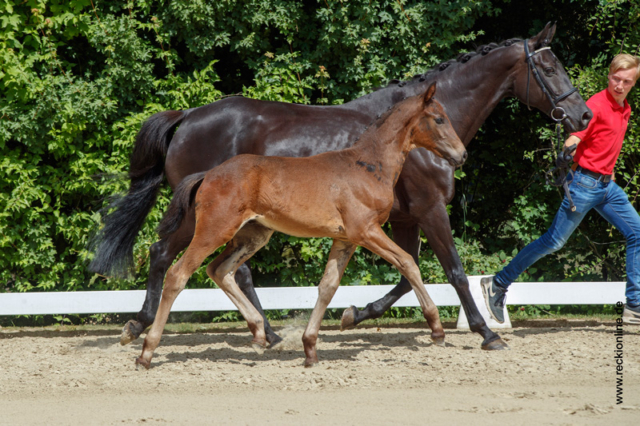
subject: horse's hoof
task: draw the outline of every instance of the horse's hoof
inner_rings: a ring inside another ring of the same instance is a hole
[[[431,339],[435,345],[442,347],[444,347],[446,346],[445,342],[445,338],[444,336],[440,336],[436,337],[432,336]]]
[[[262,355],[266,349],[267,345],[266,341],[262,342],[258,341],[253,341],[252,340],[251,345],[254,350],[258,355]]]
[[[344,310],[341,320],[341,331],[347,330],[353,328],[357,325],[355,319],[357,311],[356,307],[352,305],[348,308]]]
[[[310,368],[315,366],[319,364],[318,360],[317,359],[313,360],[311,360],[307,358],[306,360],[305,358],[304,367],[306,368]]]
[[[123,328],[120,341],[120,344],[124,346],[138,338],[144,329],[144,328],[140,322],[133,320],[129,320]]]
[[[150,361],[147,361],[142,358],[143,357],[138,357],[135,362],[137,371],[143,371],[142,368],[144,368],[144,370],[148,370],[150,367]]]
[[[510,350],[510,349],[509,345],[500,338],[499,338],[486,343],[484,341],[481,347],[482,350],[491,350],[489,351],[498,350]]]
[[[275,334],[269,335],[267,336],[267,340],[269,343],[268,349],[273,349],[278,345],[283,342],[283,339],[279,336],[274,333]]]

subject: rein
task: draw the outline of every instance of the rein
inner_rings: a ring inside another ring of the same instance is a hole
[[[525,61],[528,63],[526,97],[528,110],[531,110],[529,102],[530,78],[532,72],[541,89],[552,105],[549,115],[555,123],[558,147],[558,151],[562,151],[564,138],[562,136],[562,122],[567,118],[566,111],[557,104],[577,91],[577,88],[573,87],[569,90],[561,94],[556,96],[544,78],[539,72],[537,67],[533,60],[533,56],[542,51],[551,49],[547,46],[541,48],[529,53],[528,39],[524,41]],[[555,167],[545,173],[546,183],[556,187],[562,186],[570,204],[571,211],[575,213],[576,209],[571,196],[567,182],[567,174],[574,175],[568,167],[562,168]],[[557,170],[557,177],[555,175]]]

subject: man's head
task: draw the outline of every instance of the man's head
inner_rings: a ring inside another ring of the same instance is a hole
[[[640,58],[636,56],[628,54],[619,54],[614,57],[611,63],[608,76],[608,90],[610,93],[619,104],[623,104],[625,98],[640,76]]]

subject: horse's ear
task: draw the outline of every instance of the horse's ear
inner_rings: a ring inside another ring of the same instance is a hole
[[[425,104],[429,103],[435,94],[436,90],[436,82],[433,82],[426,91],[423,99],[424,103]]]
[[[530,40],[532,44],[531,49],[535,50],[539,49],[543,47],[549,46],[555,34],[556,28],[556,24],[554,23],[548,22],[543,30],[535,36],[531,37]]]

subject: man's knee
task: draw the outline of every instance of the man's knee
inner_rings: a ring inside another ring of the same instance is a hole
[[[563,238],[553,238],[547,234],[546,234],[541,237],[541,241],[545,249],[546,254],[550,254],[558,251],[563,248],[567,241],[567,239]]]

